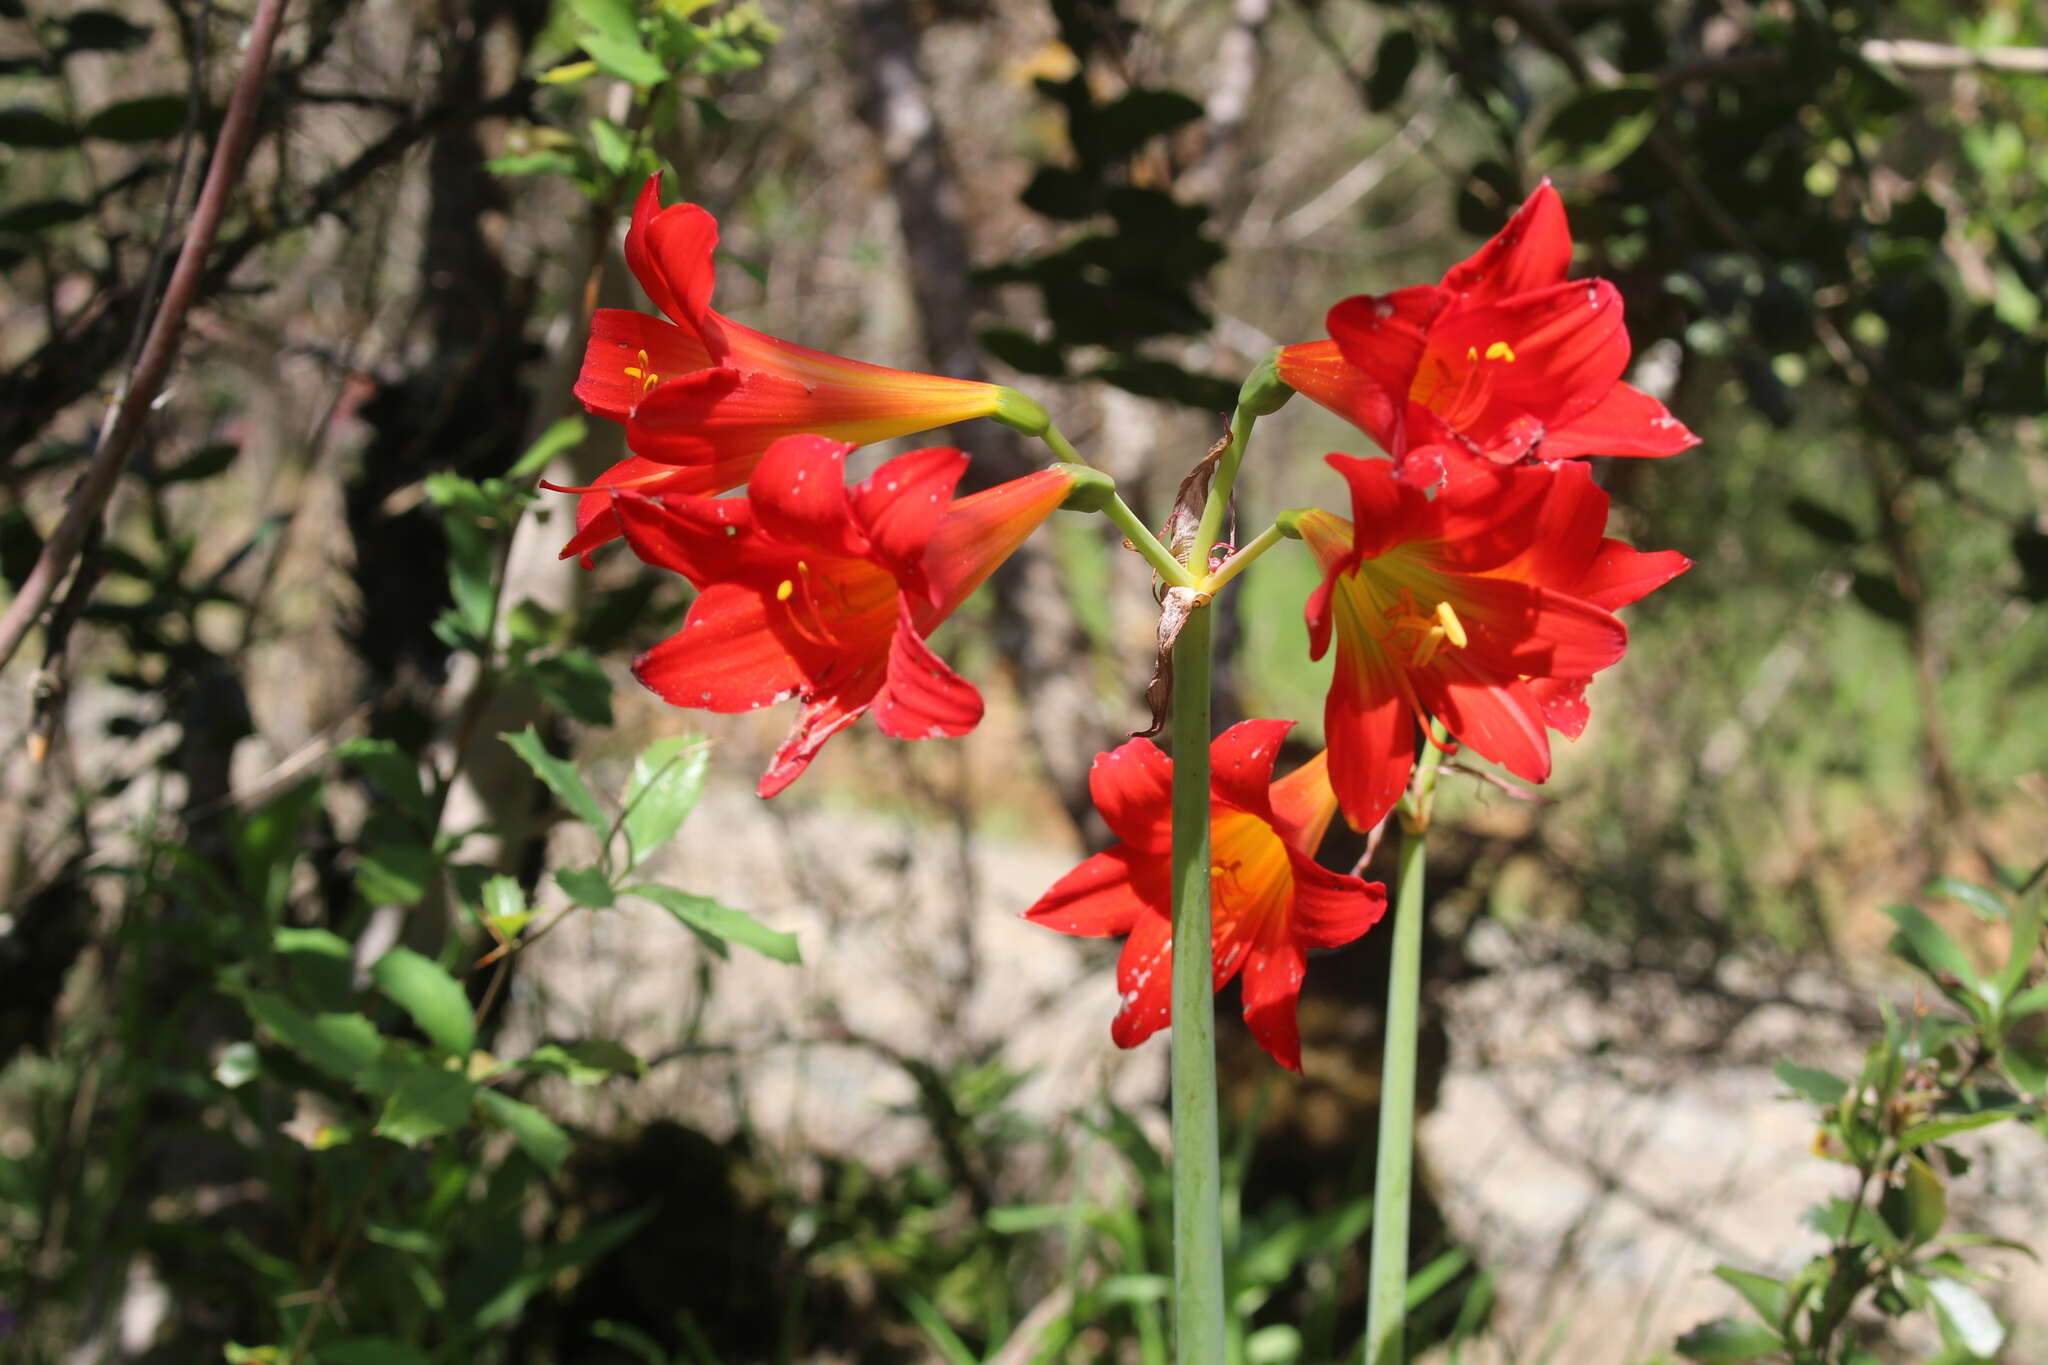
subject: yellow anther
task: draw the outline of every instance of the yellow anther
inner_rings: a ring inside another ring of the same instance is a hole
[[[1489,345],[1484,354],[1487,360],[1502,360],[1513,363],[1516,359],[1516,354],[1510,345],[1504,341],[1495,341]]]
[[[1468,347],[1467,356],[1468,362],[1477,362],[1479,358],[1479,353],[1476,347]]]
[[[776,590],[777,601],[787,601],[794,593],[794,583],[790,580],[782,580]]]
[[[643,349],[637,352],[638,364],[625,367],[623,372],[627,377],[641,381],[643,392],[650,390],[658,384],[660,376],[646,367],[651,363],[648,353]]]
[[[1448,600],[1438,602],[1435,612],[1435,616],[1444,635],[1454,648],[1465,648],[1468,643],[1468,636],[1454,608]]]

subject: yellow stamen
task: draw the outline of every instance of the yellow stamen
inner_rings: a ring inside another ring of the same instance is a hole
[[[653,389],[659,383],[660,375],[646,368],[650,362],[649,354],[643,349],[637,352],[638,364],[625,367],[623,372],[627,377],[640,380],[643,392]]]
[[[1465,629],[1453,606],[1447,599],[1437,604],[1435,615],[1445,636],[1454,648],[1465,648],[1468,643],[1468,637]]]
[[[1496,341],[1489,345],[1484,354],[1487,360],[1503,360],[1511,363],[1516,360],[1515,352],[1506,341]]]
[[[779,584],[776,590],[777,601],[787,601],[794,593],[794,582],[786,579]]]

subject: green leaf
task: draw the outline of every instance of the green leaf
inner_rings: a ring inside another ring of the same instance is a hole
[[[2005,1014],[2009,1021],[2048,1009],[2048,982],[2043,982],[2014,995],[2006,1005]]]
[[[488,879],[483,886],[480,898],[482,914],[487,923],[509,938],[515,937],[533,917],[517,880],[507,875],[499,874]]]
[[[709,762],[710,742],[702,737],[686,735],[661,739],[648,746],[637,758],[625,792],[625,811],[622,824],[628,841],[630,866],[637,866],[676,833],[699,799]]]
[[[353,944],[326,930],[281,927],[272,933],[272,947],[289,964],[294,997],[302,1005],[331,1010],[346,1010],[356,995]]]
[[[1964,1132],[1986,1127],[2021,1116],[2024,1111],[2012,1108],[2000,1108],[1961,1114],[1941,1115],[1909,1126],[1899,1134],[1898,1141],[1902,1148],[1909,1149],[1940,1141]]]
[[[490,1089],[483,1089],[478,1093],[485,1112],[508,1131],[522,1150],[540,1166],[551,1173],[557,1170],[570,1153],[573,1143],[567,1132],[535,1107]]]
[[[213,1078],[226,1089],[237,1089],[261,1073],[260,1055],[253,1042],[237,1041],[224,1048],[212,1071]]]
[[[563,1271],[596,1260],[626,1240],[654,1214],[651,1208],[607,1220],[589,1231],[532,1259],[530,1265],[511,1279],[477,1310],[472,1326],[486,1332],[516,1318],[530,1296]]]
[[[1989,1306],[1976,1292],[1958,1281],[1945,1277],[1935,1277],[1928,1281],[1928,1291],[1935,1303],[1938,1313],[1966,1349],[1976,1357],[1988,1359],[1996,1355],[2005,1340],[2005,1329]]]
[[[2048,1095],[2048,1058],[2038,1050],[2015,1040],[2008,1040],[1997,1053],[1999,1066],[2021,1091],[2036,1100]]]
[[[1753,1360],[1780,1352],[1785,1348],[1777,1334],[1758,1324],[1732,1318],[1719,1318],[1696,1326],[1676,1340],[1675,1350],[1688,1360],[1716,1362]]]
[[[554,876],[557,884],[578,905],[596,909],[608,909],[615,903],[616,894],[609,880],[600,868],[593,866],[559,869]]]
[[[385,1067],[379,1079],[386,1101],[374,1130],[377,1134],[411,1148],[458,1130],[470,1119],[479,1087],[465,1075],[419,1060],[395,1047],[386,1056]]]
[[[1784,1323],[1792,1299],[1786,1284],[1770,1277],[1740,1270],[1726,1265],[1718,1265],[1712,1273],[1734,1288],[1763,1320],[1774,1327]]]
[[[2025,978],[2029,967],[2039,949],[2043,922],[2043,894],[2038,887],[2016,900],[2011,913],[2011,938],[2006,961],[1994,980],[2000,1001],[2009,1000]]]
[[[633,895],[655,903],[692,929],[715,938],[738,943],[777,961],[799,964],[801,957],[796,935],[771,930],[746,913],[723,905],[710,898],[693,895],[663,886],[644,884],[622,889],[622,894]]]
[[[465,1058],[474,1047],[475,1038],[472,1008],[460,983],[436,962],[410,949],[395,946],[372,966],[370,975],[381,992],[406,1012],[439,1050]]]
[[[1822,1204],[1808,1209],[1801,1220],[1806,1226],[1833,1242],[1868,1243],[1883,1250],[1897,1247],[1897,1237],[1876,1210],[1865,1207],[1852,1206],[1846,1199],[1832,1198]],[[1854,1236],[1850,1236],[1852,1215]]]
[[[606,73],[640,87],[651,87],[665,83],[669,74],[662,62],[633,36],[621,36],[593,33],[584,35],[579,41],[583,49]]]
[[[593,1085],[616,1076],[640,1076],[646,1067],[641,1059],[616,1042],[603,1039],[588,1039],[568,1045],[546,1044],[536,1048],[526,1057],[510,1064],[520,1070],[559,1076],[577,1085]]]
[[[638,24],[634,0],[567,0],[567,9],[585,25],[603,35],[623,40],[637,39]]]
[[[78,134],[69,124],[40,109],[24,105],[13,105],[0,109],[0,145],[34,148],[61,148],[70,146],[78,141]]]
[[[624,174],[633,154],[632,140],[624,129],[609,119],[599,116],[591,120],[589,127],[591,145],[598,162],[614,175]]]
[[[344,742],[336,751],[339,758],[362,773],[378,790],[380,798],[389,801],[424,828],[432,813],[432,806],[423,787],[416,758],[390,740],[359,738]]]
[[[561,452],[581,442],[586,437],[587,425],[581,416],[571,416],[558,419],[527,449],[505,476],[509,480],[517,482],[536,476]]]
[[[1658,90],[1654,81],[1633,81],[1602,88],[1590,89],[1571,97],[1552,114],[1538,141],[1537,159],[1543,163],[1567,165],[1585,174],[1601,174],[1621,163],[1641,145],[1656,125]]]
[[[309,1016],[276,995],[262,991],[240,990],[231,992],[238,995],[251,1017],[287,1048],[330,1076],[354,1084],[377,1062],[384,1041],[366,1017],[359,1013],[325,1013]]]
[[[1906,1234],[1909,1242],[1915,1244],[1927,1241],[1938,1234],[1947,1217],[1945,1186],[1923,1160],[1916,1156],[1907,1159],[1903,1191],[1905,1199],[1907,1218]]]
[[[1889,944],[1889,950],[1926,974],[1947,993],[1954,996],[1957,981],[1974,990],[1980,983],[1977,974],[1964,953],[1931,918],[1914,906],[1900,904],[1886,907],[1884,912],[1900,927]]]
[[[153,480],[159,487],[178,483],[201,481],[215,476],[229,468],[240,452],[240,446],[231,442],[213,442],[202,446],[177,464],[158,470]]]
[[[1789,1061],[1781,1061],[1774,1066],[1773,1073],[1779,1081],[1799,1095],[1821,1105],[1834,1105],[1849,1091],[1848,1083],[1830,1072]]]
[[[433,851],[423,843],[401,841],[372,844],[360,850],[355,870],[357,892],[370,905],[413,906],[423,900],[438,867]]]
[[[32,234],[86,218],[92,210],[85,204],[65,197],[21,202],[0,212],[0,233]]]
[[[550,657],[531,661],[524,670],[526,677],[548,702],[578,721],[592,726],[607,726],[612,723],[611,684],[597,658],[586,650],[572,649]]]
[[[1062,1204],[1039,1204],[992,1207],[984,1219],[990,1231],[1002,1235],[1018,1235],[1062,1226],[1071,1214],[1069,1206]]]
[[[513,749],[572,812],[603,839],[609,835],[610,822],[597,800],[571,764],[548,753],[534,729],[530,726],[520,733],[500,733],[500,739]]]
[[[1982,919],[1989,921],[2002,921],[2008,918],[2008,910],[2002,899],[1988,889],[1956,878],[1942,877],[1929,882],[1924,894],[1958,901],[1971,909]]]
[[[117,142],[144,142],[162,140],[179,134],[185,127],[189,102],[185,95],[167,93],[127,99],[102,108],[86,120],[83,130],[86,137]]]
[[[433,1365],[432,1358],[417,1348],[390,1338],[378,1337],[362,1337],[324,1343],[319,1347],[318,1358],[320,1365]]]

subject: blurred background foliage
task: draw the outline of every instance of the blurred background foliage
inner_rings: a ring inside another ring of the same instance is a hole
[[[1706,440],[1677,461],[1602,463],[1623,536],[1690,554],[1694,570],[1632,613],[1629,661],[1594,685],[1595,723],[1536,803],[1476,779],[1452,785],[1429,961],[1441,1016],[1540,976],[1552,993],[1479,1040],[1437,1028],[1430,1097],[1518,1030],[1706,1084],[1760,1062],[1746,1024],[1789,1007],[1796,1037],[1878,1035],[1871,1092],[2038,1122],[2025,1024],[1974,1021],[2013,1086],[1987,1100],[1962,1033],[1920,1044],[1877,1006],[1911,991],[1885,964],[1886,905],[1945,875],[1996,889],[1925,904],[1957,940],[1929,976],[2016,961],[2006,1003],[2039,978],[2000,905],[2048,850],[2048,316],[2048,31],[2022,1],[867,0],[827,7],[749,0],[296,1],[173,386],[51,623],[0,683],[0,1354],[26,1361],[1162,1361],[1164,1224],[1157,1059],[1108,1055],[1106,959],[999,927],[1091,840],[1086,759],[1141,724],[1149,613],[1142,568],[1087,522],[1057,521],[950,637],[993,703],[984,730],[951,752],[838,740],[784,812],[740,799],[783,718],[707,718],[708,748],[624,679],[625,662],[676,626],[686,599],[618,554],[585,573],[553,562],[566,511],[534,478],[579,482],[619,455],[617,431],[569,419],[588,309],[641,304],[616,254],[620,217],[647,173],[721,218],[719,309],[812,346],[1024,386],[1154,515],[1216,433],[1239,379],[1272,345],[1317,337],[1329,303],[1439,275],[1549,175],[1570,205],[1579,271],[1622,286],[1637,358],[1633,373]],[[0,1],[0,578],[25,577],[131,359],[234,78],[246,5]],[[1332,1361],[1356,1350],[1382,950],[1370,937],[1310,973],[1308,1079],[1265,1076],[1222,1008],[1235,1126],[1230,1273],[1244,1362]],[[1671,1343],[1691,1299],[1604,1297],[1575,1231],[1533,1264],[1449,1193],[1418,1227],[1417,1334],[1453,1359],[1647,1361]],[[2039,1358],[2048,1324],[2020,1284],[1987,1292],[2012,1337],[1936,1308],[1897,1236],[1829,1315],[1829,1359]],[[1272,555],[1228,603],[1222,715],[1292,715],[1312,748],[1328,669],[1306,661],[1307,556]],[[1335,496],[1319,456],[1364,438],[1303,402],[1266,421],[1240,493],[1247,518]],[[1805,1072],[1785,1079],[1863,1166],[1929,1198],[1909,1142]],[[1005,430],[955,431],[986,483],[1038,461]],[[1755,1269],[1790,1275],[1811,1249],[1788,1208]],[[1612,1009],[1591,1039],[1556,1020]]]

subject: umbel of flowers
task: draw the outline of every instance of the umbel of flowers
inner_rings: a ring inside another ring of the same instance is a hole
[[[1579,456],[1666,457],[1697,443],[1659,401],[1621,381],[1631,355],[1619,291],[1605,280],[1567,278],[1572,247],[1560,198],[1546,181],[1493,239],[1434,283],[1343,299],[1328,311],[1327,338],[1281,347],[1247,382],[1200,507],[1175,508],[1171,551],[1027,397],[1001,386],[889,369],[766,336],[712,309],[717,223],[697,205],[661,206],[658,177],[642,190],[624,243],[627,262],[658,312],[598,311],[575,392],[592,413],[623,424],[630,455],[578,492],[577,530],[562,555],[585,557],[612,539],[698,589],[682,629],[635,662],[638,680],[674,706],[734,713],[794,700],[796,721],[758,786],[770,798],[797,780],[826,741],[866,715],[894,739],[959,737],[980,721],[981,694],[937,654],[927,637],[1058,508],[1105,513],[1153,569],[1162,601],[1161,652],[1172,652],[1174,757],[1140,738],[1095,758],[1090,793],[1116,841],[1062,878],[1023,913],[1056,932],[1123,939],[1112,1038],[1128,1048],[1173,1025],[1177,1327],[1181,1361],[1220,1360],[1221,1279],[1214,1227],[1215,1104],[1209,996],[1236,978],[1251,1035],[1282,1067],[1301,1068],[1295,1010],[1311,950],[1343,947],[1387,914],[1386,888],[1316,861],[1333,816],[1368,831],[1399,814],[1403,830],[1367,1349],[1378,1362],[1398,1339],[1405,1265],[1407,1119],[1424,842],[1441,758],[1464,748],[1535,784],[1549,777],[1551,733],[1575,739],[1588,723],[1588,681],[1624,657],[1628,632],[1616,613],[1689,566],[1677,552],[1640,552],[1606,534],[1608,500]],[[1303,607],[1315,658],[1336,651],[1319,751],[1273,779],[1290,720],[1250,720],[1208,740],[1209,601],[1246,567],[1289,537],[1303,541],[1322,575]],[[1256,421],[1298,392],[1350,420],[1384,457],[1328,454],[1333,506],[1291,509],[1220,562],[1210,554]],[[844,461],[855,446],[984,417],[1043,438],[1058,460],[1042,472],[955,498],[970,457],[949,447],[911,451],[849,486]],[[1208,943],[1207,964],[1182,947]]]

